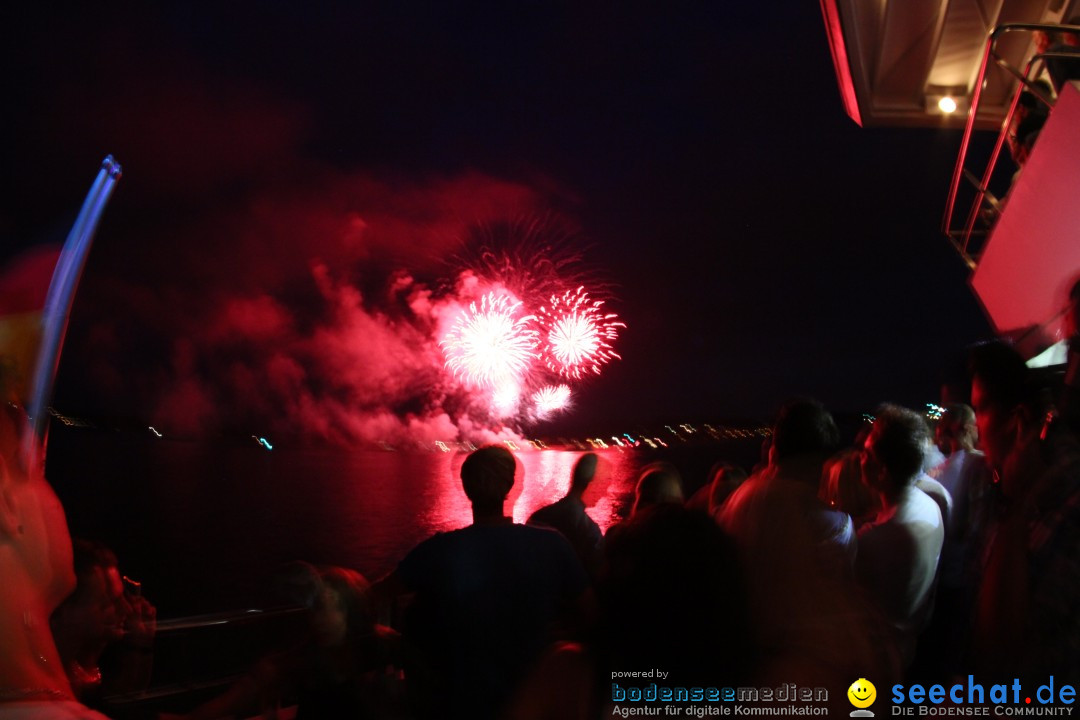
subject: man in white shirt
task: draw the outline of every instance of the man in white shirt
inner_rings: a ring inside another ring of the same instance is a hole
[[[865,443],[863,461],[864,480],[880,495],[881,507],[877,516],[859,530],[855,577],[869,592],[894,628],[898,648],[903,662],[911,663],[918,635],[925,627],[932,612],[935,580],[944,537],[944,523],[937,503],[915,486],[922,468],[924,447],[929,431],[923,419],[911,410],[886,404],[877,412],[873,430]]]

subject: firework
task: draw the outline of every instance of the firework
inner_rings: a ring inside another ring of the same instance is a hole
[[[583,285],[600,292],[606,292],[609,288],[603,277],[583,259],[583,250],[588,244],[569,224],[553,215],[526,216],[472,226],[461,251],[452,256],[451,262],[459,272],[464,269],[487,282],[507,288],[528,305],[534,307],[546,303],[551,296],[561,294],[569,287]]]
[[[611,287],[602,274],[585,262],[582,254],[583,240],[573,228],[555,216],[525,217],[475,225],[463,240],[462,250],[448,260],[455,269],[454,280],[444,280],[434,296],[443,298],[454,314],[439,313],[439,317],[453,320],[439,339],[446,371],[466,392],[459,396],[476,416],[514,425],[540,420],[568,408],[575,384],[601,372],[604,365],[618,356],[613,347],[624,324],[604,304],[611,296]]]
[[[510,382],[505,382],[494,389],[490,401],[491,408],[498,417],[504,418],[512,415],[517,411],[521,392],[519,387],[516,383]]]
[[[456,320],[450,330],[440,343],[446,356],[445,366],[458,378],[468,385],[477,388],[503,388],[526,374],[536,354],[539,333],[530,326],[536,318],[523,312],[521,303],[504,294],[490,292],[482,297],[479,306],[474,302]]]
[[[541,418],[545,417],[553,412],[564,409],[569,405],[571,393],[570,389],[565,383],[556,386],[550,385],[544,387],[533,394],[532,399],[537,416]]]
[[[560,296],[552,296],[549,306],[540,308],[537,319],[541,329],[542,348],[541,355],[550,370],[565,378],[579,379],[587,371],[599,374],[601,365],[619,356],[613,349],[611,343],[617,339],[618,329],[626,326],[612,313],[603,313],[603,300],[592,300],[581,286]]]

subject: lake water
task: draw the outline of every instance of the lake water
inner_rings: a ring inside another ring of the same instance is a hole
[[[107,432],[54,428],[50,441],[47,473],[66,508],[72,535],[102,540],[117,552],[123,572],[144,583],[144,592],[158,607],[161,618],[273,604],[273,571],[292,559],[351,567],[373,580],[388,572],[414,546],[434,533],[470,524],[471,511],[457,475],[464,453],[317,449],[263,448],[257,445],[211,445]],[[718,458],[752,464],[760,439],[700,448],[678,448],[665,451],[601,450],[598,474],[585,496],[589,513],[604,530],[627,513],[637,473],[644,464],[660,458],[677,463],[691,491],[704,482],[707,468]],[[516,522],[523,522],[535,510],[565,495],[578,451],[518,451],[519,473],[506,506]]]

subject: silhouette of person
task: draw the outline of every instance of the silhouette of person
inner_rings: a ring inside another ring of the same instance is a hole
[[[1059,423],[1048,425],[1047,395],[1014,349],[998,341],[976,347],[971,355],[972,399],[981,445],[999,483],[1001,496],[996,520],[990,528],[978,598],[973,643],[974,655],[984,672],[1034,677],[1041,673],[1052,674],[1059,682],[1074,684],[1080,681],[1080,625],[1075,609],[1080,599],[1080,567],[1075,550],[1080,542],[1080,448],[1074,435]]]
[[[534,512],[526,522],[530,525],[541,525],[558,530],[571,544],[585,569],[591,574],[595,573],[599,560],[600,549],[603,536],[598,524],[588,516],[583,496],[596,473],[598,458],[595,453],[585,453],[579,457],[574,466],[571,484],[566,496],[559,500]]]
[[[376,595],[383,601],[408,593],[416,594],[404,627],[404,638],[419,658],[406,672],[417,713],[423,717],[464,717],[482,719],[496,717],[533,662],[552,639],[552,626],[585,590],[586,576],[568,541],[555,530],[514,524],[502,509],[514,481],[516,460],[504,446],[488,446],[471,453],[460,467],[463,488],[472,505],[473,523],[465,528],[437,534],[411,550],[394,571],[375,586]]]

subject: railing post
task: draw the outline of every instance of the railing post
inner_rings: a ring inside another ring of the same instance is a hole
[[[968,248],[981,205],[1000,155],[1007,131],[1016,111],[1024,87],[1031,87],[1030,75],[1033,65],[1048,56],[1074,57],[1070,55],[1055,53],[1037,55],[1029,60],[1022,74],[996,54],[996,41],[1000,34],[1014,30],[1068,32],[1080,35],[1080,26],[1019,23],[1009,23],[998,26],[989,34],[973,93],[966,125],[952,179],[942,226],[942,230],[974,270],[975,264],[968,252]],[[959,239],[953,236],[951,228],[959,188],[979,108],[980,101],[991,57],[1020,82],[1005,116],[989,161],[981,181],[975,185],[976,196]],[[1052,108],[1050,101],[1036,90],[1039,100]]]
[[[984,83],[993,43],[1000,28],[996,28],[988,37],[973,93],[964,134],[952,179],[942,229],[947,236],[951,236],[950,227],[956,199],[970,141],[972,135],[980,97]]]

